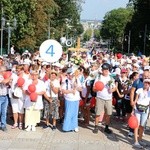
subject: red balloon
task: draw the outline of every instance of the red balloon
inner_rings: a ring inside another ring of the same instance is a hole
[[[36,102],[38,96],[37,93],[34,92],[30,94],[30,99],[32,102]]]
[[[47,74],[46,76],[45,74],[44,79],[44,81],[47,81],[49,79]]]
[[[138,121],[136,117],[137,116],[131,116],[128,121],[128,124],[130,128],[134,129],[138,127]]]
[[[117,56],[118,59],[121,59],[122,58],[122,54],[120,53],[118,53]]]
[[[92,107],[90,108],[95,107],[96,103],[96,101],[95,97],[93,97],[91,98],[90,107]]]
[[[19,79],[18,77],[17,84],[20,88],[21,87],[22,87],[25,82],[24,78],[20,77]]]
[[[95,84],[95,89],[98,91],[102,91],[104,88],[104,83],[100,81],[97,81]]]
[[[80,100],[79,102],[79,106],[83,106],[84,104],[84,100]]]
[[[6,71],[3,75],[4,79],[5,79],[9,78],[12,74],[10,71]]]
[[[30,84],[28,87],[28,91],[31,93],[35,92],[36,90],[36,86],[34,84]]]

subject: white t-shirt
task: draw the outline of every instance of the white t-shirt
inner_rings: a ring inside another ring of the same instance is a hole
[[[146,106],[150,104],[150,87],[148,91],[144,91],[143,88],[139,88],[139,90],[138,88],[136,92],[139,96],[139,100],[138,98],[137,104],[140,104]]]
[[[102,91],[98,91],[97,94],[96,98],[97,97],[105,100],[111,100],[112,98],[112,93],[109,92],[109,86],[108,85],[109,81],[112,81],[111,87],[115,87],[115,85],[114,80],[109,76],[111,75],[106,76],[100,75],[100,78],[98,75],[97,78],[95,80],[94,84],[98,81],[99,81],[103,82],[104,86],[104,89]]]
[[[87,91],[87,86],[90,86],[91,84],[91,78],[89,77],[87,77],[82,84],[82,90],[81,94],[82,92],[82,97],[84,97],[85,99]],[[91,93],[89,93],[88,98],[89,98],[93,97],[91,95]]]
[[[53,87],[60,88],[60,85],[59,80],[55,79],[54,81],[50,81],[50,80],[49,78],[46,82],[45,80],[46,93],[48,97],[52,96],[53,97],[58,97],[58,94],[55,94],[51,89],[51,95],[50,92],[50,82],[53,82],[51,83],[55,86]]]
[[[46,92],[46,88],[44,82],[43,81],[38,79],[38,83],[36,85],[36,91],[34,91],[38,93],[41,92]],[[37,99],[35,103],[35,107],[34,108],[39,110],[42,109],[43,109],[43,104],[42,95],[38,95]],[[29,95],[26,95],[25,100],[24,108],[30,108],[30,105],[31,107],[33,103],[31,101]],[[30,78],[26,84],[24,88],[24,90],[28,90],[28,86],[33,83],[32,82],[32,81]]]
[[[80,92],[76,90],[75,94],[70,93],[68,94],[64,94],[65,99],[69,101],[79,101],[81,99],[80,94]],[[73,84],[75,80],[75,78],[71,80],[67,79],[65,80],[67,81],[63,82],[62,87],[62,89],[67,90],[65,89],[69,90],[73,89]],[[79,79],[77,77],[77,85],[78,87],[82,87],[82,85]]]

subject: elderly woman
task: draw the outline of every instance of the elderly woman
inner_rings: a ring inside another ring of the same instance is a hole
[[[53,125],[52,129],[55,130],[56,128],[56,119],[60,118],[59,117],[59,107],[58,92],[60,87],[60,83],[58,79],[57,78],[57,72],[54,70],[52,70],[50,75],[50,79],[48,79],[45,83],[46,89],[46,93],[44,95],[45,98],[44,103],[44,117],[46,120],[46,125],[42,127],[45,128],[49,127],[50,122],[49,124],[50,115],[52,115],[53,120],[52,125]]]
[[[65,103],[65,113],[63,127],[63,131],[73,131],[78,132],[78,114],[79,106],[80,94],[81,89],[82,91],[82,86],[80,81],[78,77],[79,76],[73,76],[75,75],[72,69],[70,67],[67,71],[68,77],[62,85],[62,92],[64,93]]]
[[[46,90],[44,82],[42,80],[38,79],[39,75],[39,73],[38,68],[37,70],[35,66],[33,69],[33,70],[30,71],[31,77],[30,81],[29,79],[24,89],[26,94],[24,108],[25,106],[25,121],[26,131],[31,131],[29,130],[36,131],[36,124],[40,122],[40,115],[41,111],[43,108],[43,106],[42,95],[45,94]],[[35,92],[37,95],[37,99],[35,101],[31,101],[30,94],[31,94],[28,88],[28,86],[31,84],[35,85],[36,88]]]
[[[23,75],[24,71],[23,70],[23,66],[21,65],[17,65],[16,68],[16,74],[14,73],[12,74],[11,79],[12,81],[10,85],[11,87],[10,95],[9,95],[11,99],[12,110],[13,112],[14,123],[12,127],[10,128],[14,129],[18,127],[18,121],[19,123],[19,129],[22,129],[23,120],[24,112],[24,106],[23,108],[24,102],[24,94],[22,90],[22,89],[24,85],[22,87],[18,87],[17,82],[17,81],[19,78],[23,78],[25,82],[25,77]]]

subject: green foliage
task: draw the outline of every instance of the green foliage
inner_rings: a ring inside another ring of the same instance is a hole
[[[60,39],[61,36],[66,34],[66,29],[68,29],[68,25],[75,29],[77,35],[81,34],[83,32],[83,28],[81,24],[79,24],[80,16],[81,5],[82,1],[80,0],[73,0],[75,1],[67,0],[14,0],[1,0],[1,1],[3,5],[4,13],[4,17],[8,19],[9,20],[11,20],[15,17],[17,20],[17,28],[13,30],[12,29],[11,43],[21,49],[22,48],[34,49],[39,47],[40,46],[42,42],[46,40],[48,36],[48,30],[50,27],[51,38]],[[5,32],[4,35],[4,46],[7,47],[7,32]],[[68,22],[65,22],[67,18]],[[71,32],[68,33],[71,34]]]
[[[100,39],[100,29],[95,29],[94,32],[94,38],[99,41]]]
[[[148,37],[149,37],[150,33],[150,16],[149,18],[150,10],[150,0],[130,0],[130,5],[132,5],[134,9],[134,14],[131,21],[126,28],[126,30],[131,30],[132,39],[131,44],[131,49],[137,52],[140,51],[143,53],[145,52],[146,55],[150,55],[150,41]],[[145,46],[145,51],[144,48],[144,44]],[[145,42],[144,40],[145,37]]]
[[[115,9],[109,12],[105,15],[104,20],[102,24],[101,35],[104,39],[110,39],[108,38],[112,37],[116,40],[118,40],[123,35],[125,27],[126,27],[127,23],[131,20],[133,10],[132,12],[131,9],[118,8],[120,9]]]
[[[90,39],[92,35],[92,29],[88,29],[84,32],[83,36],[83,40],[86,41],[90,40]]]

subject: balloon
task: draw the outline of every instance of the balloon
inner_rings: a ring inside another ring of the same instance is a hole
[[[19,79],[18,77],[17,83],[18,87],[22,87],[25,82],[24,78],[20,77]]]
[[[28,87],[28,91],[31,93],[35,92],[36,90],[36,86],[34,84],[30,84]]]
[[[9,78],[12,74],[10,71],[6,71],[3,75],[4,79],[5,79]]]
[[[30,94],[30,99],[33,103],[34,102],[36,101],[38,96],[37,93],[34,92]]]
[[[117,56],[118,59],[121,59],[122,58],[122,54],[120,53],[118,53]]]
[[[98,80],[95,84],[95,89],[98,91],[102,91],[104,89],[104,85],[103,82],[99,81]]]
[[[128,121],[128,124],[130,128],[134,129],[138,127],[138,121],[136,117],[137,116],[131,116]]]
[[[96,101],[95,97],[93,97],[91,98],[90,107],[92,107],[90,108],[95,107],[96,103]]]
[[[45,74],[44,79],[44,81],[47,81],[49,79],[47,74],[46,76]]]
[[[79,106],[83,106],[84,104],[84,100],[80,100],[79,102]]]

